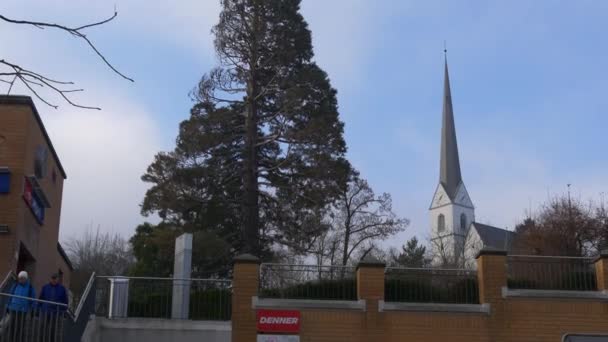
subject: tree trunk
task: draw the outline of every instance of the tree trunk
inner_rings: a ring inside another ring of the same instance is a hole
[[[348,192],[345,192],[344,197],[346,213],[345,229],[344,240],[343,251],[342,266],[346,266],[348,260],[349,254],[348,252],[349,248],[350,239],[351,231],[351,212],[349,204]]]
[[[257,142],[258,112],[256,100],[257,88],[255,76],[255,72],[251,71],[251,79],[248,86],[248,100],[245,124],[245,130],[243,168],[243,185],[244,189],[243,212],[243,231],[244,235],[245,251],[257,256],[261,254],[259,239],[259,193],[257,172],[258,166],[256,146]]]

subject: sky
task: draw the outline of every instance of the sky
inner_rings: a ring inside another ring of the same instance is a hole
[[[390,192],[395,213],[412,221],[407,230],[386,243],[396,247],[415,234],[423,241],[429,237],[428,209],[438,180],[442,98],[444,41],[447,45],[454,111],[463,179],[476,209],[476,221],[509,229],[550,196],[564,193],[570,183],[573,195],[585,200],[602,198],[608,188],[605,128],[608,124],[608,66],[605,15],[608,11],[608,2],[579,0],[575,2],[508,0],[502,1],[302,0],[302,12],[312,32],[316,61],[328,74],[337,91],[341,118],[344,122],[349,159],[377,193]],[[173,149],[179,123],[188,117],[192,102],[187,95],[203,74],[217,64],[210,31],[219,18],[219,0],[152,1],[148,0],[84,1],[58,0],[2,0],[0,12],[7,17],[60,23],[75,27],[112,16],[115,6],[119,14],[113,22],[88,30],[88,36],[119,70],[136,80],[133,84],[112,73],[83,42],[61,32],[0,23],[0,57],[54,77],[72,81],[87,90],[75,97],[80,103],[102,107],[101,112],[74,108],[48,93],[49,98],[61,107],[54,109],[35,101],[69,178],[65,181],[61,225],[61,240],[75,236],[91,226],[130,237],[138,224],[155,217],[141,217],[139,208],[147,187],[140,179],[156,153]],[[26,93],[21,86],[11,93]]]

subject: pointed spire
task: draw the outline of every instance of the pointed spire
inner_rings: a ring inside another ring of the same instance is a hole
[[[440,180],[451,199],[454,199],[458,185],[462,182],[461,175],[457,143],[452,104],[447,59],[447,50],[444,49],[445,56],[444,87],[441,142],[440,169]]]

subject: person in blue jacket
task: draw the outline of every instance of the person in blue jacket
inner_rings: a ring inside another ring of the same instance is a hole
[[[52,274],[51,277],[50,282],[42,288],[39,299],[41,300],[40,304],[40,311],[45,322],[45,328],[44,335],[48,337],[47,340],[52,342],[61,340],[61,332],[63,313],[67,310],[68,298],[67,292],[64,286],[58,282],[58,274]],[[53,302],[59,304],[53,304],[48,302]]]
[[[29,320],[28,315],[34,306],[34,301],[30,299],[35,299],[35,291],[33,287],[30,283],[28,273],[22,270],[18,275],[18,281],[12,288],[10,294],[14,296],[10,298],[7,308],[8,313],[10,316],[10,322],[7,331],[11,341],[20,341],[25,338]]]
[[[67,291],[63,285],[59,283],[58,278],[58,274],[52,274],[51,277],[50,282],[42,288],[39,298],[41,300],[58,303],[64,304],[65,305],[60,305],[43,302],[41,302],[40,307],[41,311],[47,313],[51,312],[54,313],[62,313],[66,311],[68,302],[68,296]]]

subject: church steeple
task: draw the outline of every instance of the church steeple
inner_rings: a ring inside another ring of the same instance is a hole
[[[440,181],[445,189],[449,197],[453,200],[456,195],[457,189],[459,185],[462,181],[459,160],[458,148],[457,143],[453,111],[448,70],[447,58],[446,54],[444,70],[444,88],[443,103],[442,124],[441,141],[440,164]]]
[[[433,263],[445,266],[447,260],[453,266],[461,267],[465,249],[465,241],[471,222],[475,221],[475,209],[462,180],[459,159],[449,77],[447,61],[446,56],[444,68],[444,84],[440,163],[440,183],[436,188],[429,211],[431,221],[430,232],[433,243],[432,251],[435,256],[442,256],[438,258],[434,258]]]

